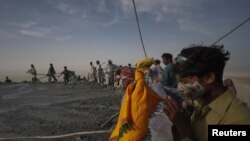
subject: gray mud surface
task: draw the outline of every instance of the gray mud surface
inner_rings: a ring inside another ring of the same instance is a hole
[[[122,96],[124,92],[121,90],[107,90],[102,87],[93,85],[83,81],[82,83],[65,85],[60,83],[56,84],[30,84],[26,83],[6,85],[0,85],[0,138],[27,136],[45,136],[66,134],[70,133],[87,131],[106,130],[111,128],[112,124],[111,122],[102,128],[99,126],[106,121],[114,114],[119,111],[119,108]],[[31,140],[66,141],[103,141],[108,140],[109,134],[99,134],[95,135],[88,135],[71,137],[60,139],[33,139]]]

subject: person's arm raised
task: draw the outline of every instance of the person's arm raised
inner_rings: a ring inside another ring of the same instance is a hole
[[[189,114],[180,106],[182,105],[178,105],[174,100],[169,97],[167,97],[164,102],[165,106],[164,111],[165,113],[168,117],[171,122],[172,122],[173,126],[175,126],[180,134],[182,139],[189,138],[189,139],[193,139],[191,131],[191,118]]]

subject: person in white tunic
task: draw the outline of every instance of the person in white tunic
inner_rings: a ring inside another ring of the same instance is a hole
[[[89,82],[96,82],[96,69],[92,62],[90,62],[90,71],[88,75],[88,78]]]
[[[154,84],[160,83],[159,82],[160,78],[161,80],[163,69],[160,65],[161,61],[159,60],[154,60],[154,65],[150,70],[150,74],[149,74],[151,82]]]
[[[103,78],[104,80],[103,75],[103,69],[101,65],[99,60],[97,60],[96,63],[97,67],[96,65],[96,74],[97,82],[98,84],[102,84],[103,82]]]
[[[37,72],[34,65],[32,63],[31,65],[31,69],[30,69],[26,72],[29,73],[33,75],[32,79],[32,83],[39,82],[38,78],[35,76],[37,76]]]
[[[106,87],[113,86],[114,82],[114,74],[116,67],[117,69],[116,65],[113,64],[111,60],[108,60],[108,63],[104,69],[105,75],[105,84],[108,86]]]

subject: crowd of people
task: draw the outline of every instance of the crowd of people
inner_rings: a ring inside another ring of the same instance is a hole
[[[250,125],[250,110],[246,104],[237,97],[237,92],[231,79],[223,80],[224,67],[229,59],[230,53],[223,48],[225,47],[216,45],[208,46],[195,45],[190,47],[184,48],[174,59],[172,53],[163,53],[160,60],[147,59],[136,64],[135,67],[130,64],[126,66],[116,65],[109,59],[103,68],[104,63],[102,63],[98,60],[94,63],[90,61],[90,69],[86,80],[103,86],[127,89],[123,99],[117,126],[110,137],[110,141],[137,140],[146,140],[151,138],[147,135],[148,128],[142,129],[135,126],[139,124],[148,126],[149,115],[155,107],[155,103],[163,102],[163,110],[172,125],[172,132],[174,141],[208,141],[208,125],[227,125],[231,124],[244,125]],[[63,75],[65,84],[69,83],[71,78],[78,79],[74,72],[70,70],[65,66],[63,71],[58,76],[52,64],[50,64],[46,77],[48,77],[48,82],[57,82],[57,77]],[[39,81],[35,67],[32,63],[31,68],[27,72],[33,75],[32,82]],[[8,77],[6,77],[6,83],[11,83]],[[160,66],[162,61],[165,67]],[[140,114],[135,120],[134,116]],[[138,99],[139,103],[132,100]],[[129,126],[133,127],[133,130],[130,130]],[[136,105],[131,107],[131,103]],[[146,119],[143,115],[147,115]]]
[[[57,78],[57,77],[61,77],[59,76],[63,75],[64,84],[66,84],[66,85],[70,82],[76,81],[80,79],[75,73],[75,71],[68,70],[66,65],[65,67],[64,65],[64,70],[60,73],[57,74],[52,63],[51,63],[49,67],[48,72],[47,74],[38,74],[34,65],[32,64],[31,63],[31,68],[25,73],[30,73],[32,76],[32,83],[35,83],[40,82],[41,77],[39,80],[37,77],[37,75],[43,75],[42,79],[43,78],[49,77],[48,78],[48,82],[50,83],[54,83],[58,81]]]
[[[178,56],[174,59],[170,53],[164,53],[162,56],[162,62],[166,65],[164,69],[160,66],[160,60],[154,60],[153,67],[146,69],[141,69],[137,65],[136,70],[137,78],[134,83],[129,86],[124,96],[117,124],[112,133],[109,140],[112,141],[125,141],[129,140],[133,141],[138,140],[152,140],[148,127],[150,115],[146,113],[152,113],[152,109],[156,110],[155,103],[163,101],[162,108],[168,119],[171,123],[172,136],[174,141],[208,141],[208,125],[250,125],[250,110],[248,106],[237,97],[237,92],[231,79],[227,79],[223,81],[223,74],[226,63],[229,59],[230,53],[223,48],[225,47],[216,45],[208,46],[195,45],[183,49]],[[152,86],[148,88],[145,83],[141,82],[141,76],[147,72],[149,72],[149,74]],[[144,64],[148,64],[150,60],[143,60],[136,64],[140,64],[144,61]],[[153,88],[154,92],[149,89]],[[159,96],[157,99],[155,94]],[[139,101],[141,103],[135,103]]]
[[[57,78],[63,75],[63,79],[65,84],[76,81],[80,80],[85,79],[90,82],[96,83],[102,86],[106,86],[108,88],[121,88],[126,89],[126,87],[129,83],[133,81],[134,79],[135,68],[130,63],[126,66],[119,65],[113,64],[112,60],[108,60],[106,66],[102,66],[107,62],[105,62],[101,64],[99,60],[98,59],[95,63],[91,62],[90,63],[90,68],[86,79],[86,77],[81,78],[80,75],[76,76],[75,71],[68,70],[67,66],[64,66],[64,70],[60,73],[56,73],[55,69],[52,63],[50,63],[48,71],[46,74],[38,74],[34,64],[29,65],[31,68],[26,72],[32,75],[31,83],[36,83],[41,82],[40,79],[46,78],[48,78],[48,82],[50,83],[54,83],[58,81]],[[148,69],[147,75],[149,79],[149,83],[160,83],[170,87],[175,87],[177,86],[177,82],[174,75],[173,71],[172,62],[172,54],[168,53],[164,53],[162,56],[162,62],[167,66],[163,69],[161,66],[161,62],[160,60],[156,60],[154,61],[154,65],[149,71]],[[7,79],[6,78],[6,83],[10,83],[11,82]],[[39,79],[37,75],[42,75]]]
[[[100,64],[100,62],[98,59],[96,62],[96,66],[92,63],[94,62],[90,62],[90,70],[88,74],[87,80],[90,82],[96,83],[102,86],[106,86],[108,88],[123,88],[125,89],[128,84],[133,81],[134,77],[134,67],[133,69],[131,65],[129,62],[128,66],[116,65],[110,60],[107,61],[107,65],[103,67],[101,66],[104,64]]]
[[[108,87],[121,88],[125,89],[128,84],[134,80],[134,74],[136,70],[130,63],[126,66],[119,65],[113,64],[114,63],[110,60],[107,61],[107,65],[103,67],[99,60],[97,60],[95,66],[92,61],[91,63],[90,61],[90,68],[87,79],[90,82],[94,82]],[[174,73],[173,72],[173,65],[172,61],[173,57],[172,54],[168,53],[163,53],[162,56],[162,61],[165,65],[164,70],[161,65],[161,61],[157,59],[155,61],[154,59],[154,64],[146,73],[147,77],[144,78],[150,83],[156,84],[159,83],[165,86],[172,87],[177,87],[177,81]],[[149,79],[146,78],[148,77]]]

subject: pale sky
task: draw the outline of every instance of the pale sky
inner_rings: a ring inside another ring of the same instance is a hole
[[[32,78],[25,72],[30,68],[30,64],[34,64],[39,74],[46,74],[50,63],[53,63],[56,71],[61,72],[65,66],[83,76],[89,69],[89,62],[98,60],[104,62],[111,58],[114,64],[121,65],[133,64],[137,61],[144,58],[144,55],[140,40],[133,9],[132,0],[0,0],[0,81],[4,81],[7,76],[16,81],[20,81]],[[144,42],[148,57],[153,57],[157,59],[161,59],[161,54],[165,52],[171,53],[175,56],[180,52],[183,47],[187,47],[191,44],[200,44],[209,45],[246,19],[250,17],[250,0],[135,0],[136,4]],[[241,70],[250,71],[250,21],[235,32],[220,42],[225,48],[231,52],[231,58],[227,65],[227,70]]]

